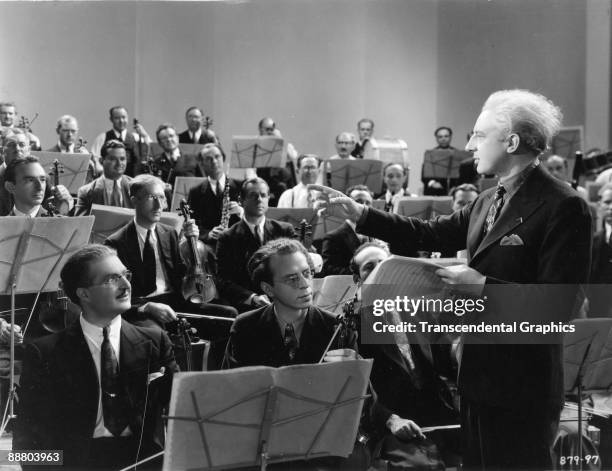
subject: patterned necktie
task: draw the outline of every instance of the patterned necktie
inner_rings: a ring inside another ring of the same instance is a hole
[[[109,338],[109,326],[103,327],[103,341],[101,347],[101,383],[102,405],[104,424],[106,428],[113,436],[118,437],[128,425],[126,404],[120,387],[119,366],[115,353]]]
[[[284,335],[284,344],[289,360],[293,361],[295,357],[297,350],[298,346],[298,342],[293,325],[289,323],[286,325]]]
[[[146,238],[143,249],[142,258],[143,262],[144,282],[145,294],[149,294],[156,291],[156,264],[154,248],[151,242],[151,232],[150,228],[147,232]]]
[[[121,204],[121,196],[119,187],[118,182],[118,180],[114,180],[111,198],[111,206],[119,207],[123,206]]]
[[[504,203],[503,197],[506,192],[505,188],[501,185],[498,185],[495,193],[494,200],[489,209],[486,219],[484,227],[484,234],[489,233],[495,222],[499,216]]]

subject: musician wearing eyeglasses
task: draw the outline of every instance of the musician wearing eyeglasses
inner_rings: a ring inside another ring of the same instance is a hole
[[[201,109],[196,106],[191,106],[186,110],[185,117],[187,129],[178,135],[179,143],[208,144],[208,143],[215,144],[218,142],[214,132],[210,129],[205,129],[204,115]]]
[[[130,198],[135,211],[134,219],[106,239],[105,244],[116,249],[119,258],[133,274],[131,291],[133,302],[138,308],[130,313],[129,320],[142,325],[152,326],[154,322],[162,325],[177,320],[176,311],[187,311],[226,317],[235,317],[236,312],[232,307],[213,304],[192,306],[182,298],[181,289],[183,278],[186,272],[186,266],[180,254],[179,238],[174,228],[160,222],[162,211],[166,206],[166,200],[163,182],[155,176],[142,174],[134,178],[130,185]],[[192,220],[183,224],[184,237],[194,236],[198,238],[199,232],[196,223]]]
[[[2,153],[4,157],[4,162],[0,167],[0,215],[8,215],[12,210],[14,206],[14,195],[9,189],[6,184],[7,181],[6,176],[7,166],[14,160],[18,158],[25,158],[30,157],[30,141],[26,132],[18,128],[15,128],[7,131],[4,135],[2,149]],[[63,185],[51,186],[48,181],[48,171],[43,173],[47,180],[43,189],[44,195],[46,201],[52,201],[57,212],[63,215],[67,215],[72,209],[74,205],[74,201],[67,188]]]
[[[80,319],[63,331],[37,340],[27,345],[20,380],[18,417],[14,433],[13,450],[63,450],[63,464],[58,469],[87,469],[92,468],[117,469],[149,456],[163,449],[161,410],[168,403],[172,374],[178,370],[169,338],[163,331],[136,327],[122,319],[121,314],[131,307],[130,274],[111,248],[94,244],[79,249],[67,261],[61,271],[62,286],[68,297],[82,308]]]
[[[0,102],[0,126],[11,129],[19,129],[17,121],[17,109],[15,103],[9,102]],[[40,139],[28,130],[24,129],[27,134],[32,150],[40,150],[41,146]]]
[[[110,140],[103,147],[101,151],[102,155],[103,174],[95,180],[79,188],[75,212],[75,216],[89,215],[93,204],[129,208],[133,207],[129,192],[129,188],[132,178],[125,174],[127,163],[127,151],[124,143],[116,140]]]
[[[372,138],[374,130],[375,125],[373,120],[368,118],[363,118],[358,121],[357,126],[357,130],[359,139],[351,153],[355,158],[364,158],[364,153],[365,147],[368,141]]]

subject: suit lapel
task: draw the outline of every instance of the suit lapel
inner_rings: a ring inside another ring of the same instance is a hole
[[[108,203],[105,191],[104,186],[103,176],[102,176],[93,181],[92,194],[92,203],[97,204],[108,205]]]
[[[123,176],[121,179],[121,184],[123,196],[123,207],[129,208],[133,208],[131,201],[129,191],[129,182],[127,177]]]
[[[137,410],[145,408],[142,402],[146,396],[144,392],[147,387],[147,381],[149,372],[156,371],[160,368],[158,364],[149,364],[152,357],[152,351],[153,345],[151,340],[138,334],[137,330],[126,321],[122,319],[122,323],[120,337],[120,355],[119,364],[121,381],[125,388],[130,404]]]
[[[161,260],[164,265],[164,267],[169,274],[173,268],[172,256],[169,237],[167,235],[167,229],[163,226],[156,224],[156,234],[158,242],[158,247],[160,255]]]

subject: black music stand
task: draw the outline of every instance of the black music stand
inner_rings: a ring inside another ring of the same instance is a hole
[[[345,192],[349,187],[360,184],[366,185],[374,194],[380,193],[382,189],[383,178],[382,174],[383,168],[383,162],[379,160],[357,159],[353,160],[345,159],[334,159],[328,161],[330,172],[330,179],[327,185],[339,191]]]
[[[41,292],[56,291],[59,285],[59,276],[61,268],[72,252],[87,244],[93,224],[94,218],[89,216],[70,218],[35,218],[10,216],[0,218],[0,284],[1,294],[11,294],[11,326],[15,326],[15,295],[23,293],[37,293],[36,301]],[[9,394],[0,429],[0,437],[4,432],[8,421],[14,417],[15,377],[15,334],[11,328],[10,347],[10,379]],[[24,337],[34,310],[35,302],[23,332]]]
[[[168,432],[163,470],[168,471],[191,469],[209,470],[256,466],[265,471],[267,464],[331,456],[348,456],[353,448],[372,364],[372,360],[356,360],[318,365],[299,365],[279,368],[253,367],[224,371],[197,373],[178,373],[174,378],[170,407]]]
[[[422,170],[422,180],[434,179],[446,181],[446,188],[449,189],[451,180],[459,178],[459,168],[462,161],[472,156],[469,152],[456,149],[433,149],[425,151]]]
[[[595,318],[591,319],[575,319],[571,324],[575,326],[575,332],[566,334],[564,338],[564,389],[567,394],[574,394],[578,396],[578,428],[580,437],[582,433],[582,397],[583,393],[604,392],[612,390],[612,356],[610,352],[612,348],[612,318]],[[583,458],[582,439],[579,439],[579,456],[580,470],[583,470]]]

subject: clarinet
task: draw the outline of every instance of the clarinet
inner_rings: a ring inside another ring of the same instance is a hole
[[[229,177],[226,176],[226,180],[224,189],[223,194],[223,202],[221,218],[220,224],[224,230],[228,229],[229,225],[230,213],[229,214],[230,198]]]

